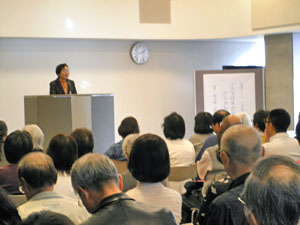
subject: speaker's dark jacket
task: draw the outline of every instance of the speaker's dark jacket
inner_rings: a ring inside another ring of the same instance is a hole
[[[59,78],[57,78],[57,79],[51,82],[50,83],[50,95],[55,94],[65,94],[63,89],[59,80]],[[67,82],[67,89],[68,87],[67,93],[70,94],[77,94],[77,92],[74,81],[68,79]]]

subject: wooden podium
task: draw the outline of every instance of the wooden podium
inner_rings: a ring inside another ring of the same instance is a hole
[[[94,137],[94,152],[103,153],[107,150],[109,146],[115,142],[114,129],[114,98],[113,94],[92,94],[88,95],[55,95],[33,96],[24,96],[25,118],[25,124],[37,124],[43,131],[45,136],[44,149],[46,150],[51,139],[55,135],[59,133],[70,134],[74,129],[84,127],[92,130]]]

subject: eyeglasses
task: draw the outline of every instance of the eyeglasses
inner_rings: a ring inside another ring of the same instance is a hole
[[[239,196],[238,199],[244,206],[247,206],[246,202]]]
[[[264,121],[265,124],[270,123],[271,123],[271,121],[266,119]]]

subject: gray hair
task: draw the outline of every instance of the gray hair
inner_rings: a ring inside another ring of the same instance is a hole
[[[25,128],[24,126],[23,130],[28,132],[31,135],[33,144],[33,149],[38,149],[43,150],[44,138],[44,134],[40,127],[35,124],[28,124],[30,125],[25,125]]]
[[[125,156],[128,155],[129,157],[133,144],[135,141],[140,135],[138,134],[130,134],[126,136],[123,141],[122,146],[122,150]]]
[[[252,211],[260,225],[295,225],[298,223],[300,215],[300,165],[290,158],[286,156],[274,155],[259,161],[253,169],[251,174],[246,181],[242,196],[242,197],[246,203],[248,210]]]
[[[248,166],[253,166],[254,164],[259,158],[261,156],[262,150],[261,140],[259,135],[255,129],[251,127],[244,125],[235,125],[228,128],[224,133],[221,140],[221,150],[225,150],[228,154],[231,159],[240,164]]]
[[[83,156],[76,161],[73,165],[71,170],[71,174],[72,186],[76,192],[79,186],[80,186],[86,189],[91,189],[97,191],[102,192],[104,185],[112,181],[118,184],[119,180],[117,171],[112,161],[106,156],[102,154],[94,153],[88,153]]]

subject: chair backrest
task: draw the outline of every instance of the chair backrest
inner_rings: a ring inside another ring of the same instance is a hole
[[[9,198],[15,205],[17,207],[25,203],[27,200],[25,195],[8,195]]]
[[[172,167],[170,169],[170,173],[168,177],[168,180],[171,181],[183,181],[188,179],[192,179],[196,177],[197,175],[197,167],[196,163],[195,163],[188,166],[184,166]]]
[[[115,165],[118,172],[118,173],[122,173],[128,170],[127,164],[129,163],[126,161],[112,160]]]

